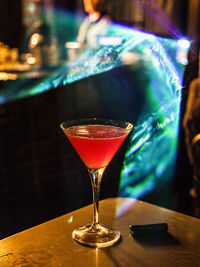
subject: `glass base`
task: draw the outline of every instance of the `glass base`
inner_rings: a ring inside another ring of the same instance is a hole
[[[101,248],[102,247],[107,247],[111,246],[116,242],[118,241],[120,237],[120,233],[118,230],[112,229],[106,226],[98,224],[96,228],[93,227],[93,225],[89,225],[80,227],[77,229],[73,231],[72,236],[76,241],[82,244],[89,246]]]

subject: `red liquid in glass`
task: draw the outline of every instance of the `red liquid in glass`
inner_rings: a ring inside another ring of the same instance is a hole
[[[99,168],[103,168],[107,166],[123,142],[128,135],[128,131],[122,128],[108,125],[82,125],[80,126],[75,126],[68,128],[64,131],[69,140],[79,155],[80,157],[87,167],[96,169]]]

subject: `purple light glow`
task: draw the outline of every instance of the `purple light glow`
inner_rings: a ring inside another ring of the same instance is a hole
[[[179,30],[175,27],[166,13],[156,1],[156,0],[147,1],[145,0],[131,0],[134,2],[148,15],[153,19],[169,33],[174,37],[178,39],[180,39],[182,36]]]

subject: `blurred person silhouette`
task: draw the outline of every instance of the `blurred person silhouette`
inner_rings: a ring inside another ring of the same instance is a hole
[[[188,162],[187,164],[182,164],[181,168],[185,169],[188,163],[188,171],[187,173],[188,177],[183,178],[188,180],[186,184],[191,203],[191,210],[193,216],[200,218],[200,154],[200,64],[199,51],[200,46],[199,44],[199,39],[192,47],[192,54],[190,57],[189,62],[185,70],[184,77],[184,87],[182,99],[183,106],[182,111],[182,118],[181,125],[183,132],[183,141],[185,145],[185,149],[181,151],[183,154],[185,150],[186,155],[181,157],[187,158]]]
[[[98,48],[98,36],[106,34],[108,25],[110,24],[111,20],[109,16],[108,15],[108,1],[106,0],[83,0],[84,8],[85,12],[88,14],[81,25],[78,34],[77,41],[81,46],[88,45],[93,48],[96,49]]]
[[[99,46],[99,41],[98,43],[99,36],[106,35],[107,31],[108,31],[108,27],[111,22],[111,20],[108,14],[108,3],[110,3],[106,0],[83,0],[84,9],[87,14],[87,15],[81,24],[78,32],[77,37],[75,42],[67,42],[65,46],[68,50],[67,55],[68,53],[68,58],[69,60],[73,60],[81,51],[89,46],[92,49],[96,50]]]

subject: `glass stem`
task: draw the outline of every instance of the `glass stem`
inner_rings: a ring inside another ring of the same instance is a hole
[[[94,212],[92,228],[93,230],[97,230],[99,225],[99,201],[100,187],[102,178],[105,168],[95,169],[90,169],[88,168],[92,185],[93,197]]]

